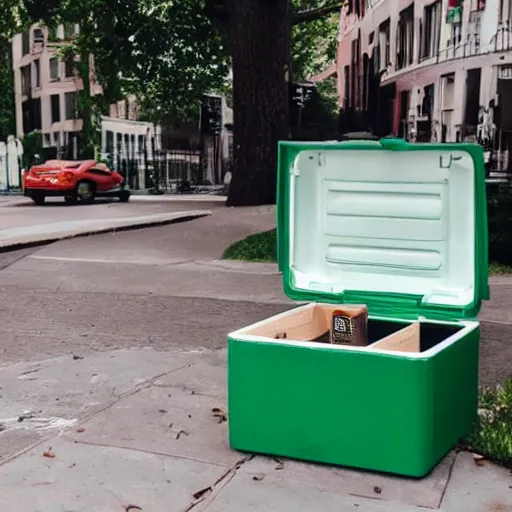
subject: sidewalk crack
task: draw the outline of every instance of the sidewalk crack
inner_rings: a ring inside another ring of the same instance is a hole
[[[247,462],[251,460],[254,456],[254,454],[250,454],[237,461],[233,466],[224,473],[210,486],[198,491],[193,495],[194,501],[189,504],[182,512],[190,512],[199,505],[203,503],[201,510],[204,511],[208,508],[218,495],[228,484],[233,478],[241,467]]]
[[[449,469],[448,477],[445,485],[440,498],[437,509],[440,509],[446,493],[448,486],[449,486],[452,475],[459,453],[456,453],[455,458],[454,456],[453,461]]]

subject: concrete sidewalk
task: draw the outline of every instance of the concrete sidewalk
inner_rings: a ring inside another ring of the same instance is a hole
[[[32,244],[43,243],[48,243],[73,237],[104,233],[162,225],[190,220],[209,215],[210,211],[188,211],[151,215],[145,215],[133,217],[124,217],[108,219],[88,219],[68,221],[64,220],[51,223],[4,229],[0,230],[0,248],[5,249],[12,247],[21,247]]]
[[[371,512],[418,512],[430,509],[446,512],[512,511],[512,482],[509,472],[490,463],[478,467],[469,453],[452,453],[425,479],[415,480],[239,453],[229,449],[226,422],[214,414],[214,409],[226,410],[226,352],[157,352],[147,349],[97,353],[83,358],[78,354],[35,363],[10,365],[1,369],[0,436],[0,505],[10,511],[15,503],[15,512],[102,511],[184,512],[191,510],[214,512],[238,512],[248,510],[260,512],[333,512],[356,510]]]

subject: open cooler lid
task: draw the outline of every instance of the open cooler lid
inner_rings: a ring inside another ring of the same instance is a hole
[[[337,303],[366,303],[373,314],[392,317],[458,320],[476,318],[483,298],[488,299],[487,224],[483,152],[480,146],[469,144],[410,144],[400,139],[383,139],[379,141],[359,141],[316,143],[281,142],[279,149],[278,192],[278,259],[283,275],[285,292],[293,299]]]

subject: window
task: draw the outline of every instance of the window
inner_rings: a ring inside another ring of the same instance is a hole
[[[451,26],[451,31],[450,38],[448,42],[447,46],[457,46],[460,44],[462,36],[462,28],[460,23],[452,23]]]
[[[401,69],[413,63],[414,30],[414,6],[411,5],[400,13],[397,29],[397,53],[396,70]]]
[[[379,53],[380,69],[385,69],[390,63],[390,20],[388,19],[379,26],[379,42],[378,40],[379,48]]]
[[[75,71],[75,66],[74,55],[70,53],[65,57],[64,64],[65,62],[65,77],[69,78],[70,77],[74,77]]]
[[[358,18],[362,17],[361,16],[361,11],[360,0],[354,0],[353,2],[354,4],[353,11]]]
[[[450,73],[452,74],[445,75],[441,77],[441,110],[454,110],[455,92],[455,73]]]
[[[116,133],[115,148],[115,152],[116,160],[113,164],[118,170],[121,169],[121,163],[123,153],[122,142],[122,134],[118,133]]]
[[[33,40],[34,44],[43,44],[44,42],[44,34],[43,30],[39,28],[35,28],[33,31]]]
[[[65,94],[65,119],[67,120],[76,119],[78,114],[77,109],[78,106],[77,101],[77,96],[76,92],[69,92]]]
[[[481,11],[485,10],[485,6],[486,2],[485,0],[471,0],[470,3],[470,12]]]
[[[67,40],[71,39],[77,34],[76,27],[74,24],[67,24],[65,25],[64,26],[64,39]]]
[[[350,104],[350,66],[344,66],[344,107],[347,108]]]
[[[27,55],[30,51],[30,32],[27,31],[22,34],[22,55]]]
[[[143,154],[145,150],[145,138],[143,135],[139,135],[138,138],[138,149],[139,155],[143,155]]]
[[[60,95],[58,94],[54,94],[56,95],[51,95],[51,115],[52,123],[57,123],[61,121],[60,104]]]
[[[119,119],[126,119],[126,100],[121,100],[117,102],[117,110]]]
[[[89,169],[88,172],[94,174],[102,176],[110,176],[112,172],[106,169],[92,168],[93,169]]]
[[[41,102],[40,98],[25,100],[22,105],[23,132],[26,134],[41,129]]]
[[[478,123],[478,119],[480,100],[481,74],[481,69],[478,68],[467,70],[466,83],[466,96],[465,100],[464,123],[467,126],[477,127]]]
[[[38,59],[33,62],[34,78],[34,86],[35,88],[39,88],[41,84],[40,77],[41,73],[40,72],[40,60]]]
[[[357,40],[353,40],[351,43],[351,64],[350,69],[351,73],[350,80],[350,106],[354,108],[357,104],[356,93],[357,69],[356,57],[357,47]]]
[[[467,28],[467,38],[468,40],[466,49],[470,56],[480,51],[480,37],[481,31],[482,11],[474,11],[470,13],[469,18],[469,22]]]
[[[509,0],[499,0],[499,16],[498,18],[500,23],[505,24],[509,24],[511,21],[510,16],[511,18],[512,10],[512,2]],[[484,3],[484,8],[485,6],[485,1]]]
[[[107,158],[111,159],[113,158],[114,148],[114,135],[112,131],[106,131],[106,147],[104,150],[107,154]]]
[[[58,39],[57,28],[56,26],[53,26],[48,29],[48,41],[51,42],[57,42],[59,38]]]
[[[52,57],[49,62],[50,76],[50,80],[54,81],[58,81],[60,79],[59,66],[59,61],[56,57]]]
[[[436,56],[439,50],[440,37],[441,31],[441,18],[442,6],[440,1],[439,1],[425,7],[424,12],[424,21],[421,40],[421,51],[420,55],[421,59],[424,59]]]
[[[424,94],[421,108],[421,112],[422,116],[426,116],[430,119],[432,115],[434,106],[434,84],[431,84],[424,87]]]
[[[25,66],[20,69],[22,94],[26,96],[30,94],[31,88],[31,69],[30,65],[26,65],[28,66]]]

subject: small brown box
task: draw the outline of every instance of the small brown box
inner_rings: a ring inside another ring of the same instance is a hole
[[[366,306],[349,306],[338,308],[332,311],[330,331],[330,341],[334,344],[343,344],[355,346],[368,346],[368,340],[367,326],[368,318],[368,310]]]

